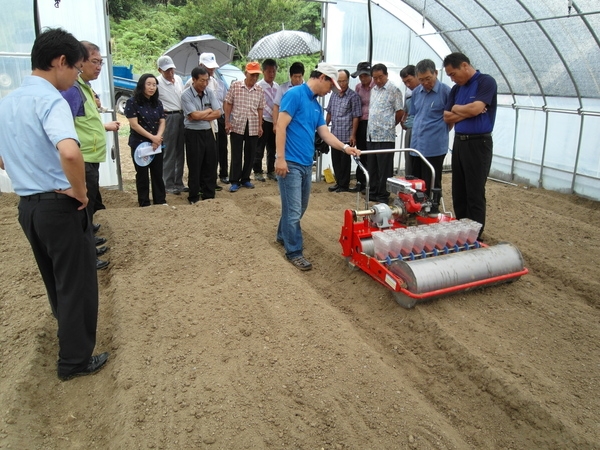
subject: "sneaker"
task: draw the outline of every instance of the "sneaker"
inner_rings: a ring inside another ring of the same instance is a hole
[[[270,172],[267,174],[267,178],[270,180],[277,181],[277,177],[275,173],[276,172]]]
[[[265,182],[266,180],[263,174],[264,173],[255,173],[254,177],[256,181]]]
[[[228,178],[229,177],[221,177],[220,180],[222,184],[230,184],[230,182]]]
[[[217,185],[216,184],[215,191],[222,191],[223,189],[221,186]]]
[[[312,269],[312,264],[302,256],[298,256],[289,260],[295,267],[302,271],[307,271]]]
[[[233,183],[233,185],[232,183],[229,189],[229,192],[237,192],[239,190],[240,186],[237,184]]]
[[[256,187],[251,182],[247,181],[247,182],[242,183],[242,186],[249,189],[253,189]],[[264,182],[264,179],[263,180]]]

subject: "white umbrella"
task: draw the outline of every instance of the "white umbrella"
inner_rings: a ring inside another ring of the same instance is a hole
[[[180,75],[189,75],[193,69],[199,65],[199,55],[205,52],[214,53],[218,66],[222,66],[233,60],[235,48],[234,46],[211,35],[206,34],[198,36],[187,37],[167,50],[164,54],[171,57],[176,67],[175,72]]]
[[[281,31],[268,35],[262,38],[253,46],[248,55],[249,59],[280,58],[303,54],[311,54],[321,51],[321,46],[320,41],[315,37],[308,33],[300,31],[286,30]]]

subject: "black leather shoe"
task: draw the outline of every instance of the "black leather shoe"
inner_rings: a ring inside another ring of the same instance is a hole
[[[334,185],[329,187],[328,190],[329,192],[333,192],[337,190],[339,187],[339,186],[337,183],[335,184]]]
[[[97,259],[96,266],[97,266],[97,270],[100,270],[106,268],[109,264],[109,262],[107,261],[103,261],[99,259]]]
[[[97,246],[105,244],[108,241],[105,238],[101,237],[99,237],[95,236],[95,245]]]
[[[336,193],[347,192],[349,192],[349,189],[347,188],[341,187],[337,187],[339,188],[335,190]]]
[[[360,192],[362,189],[362,187],[360,183],[357,183],[354,187],[350,188],[349,189],[348,191],[353,193]]]
[[[86,368],[80,371],[65,375],[58,374],[58,378],[62,381],[67,381],[75,377],[89,375],[93,374],[97,372],[104,366],[107,361],[109,357],[109,352],[105,352],[98,355],[91,357],[88,364]]]
[[[93,230],[94,235],[99,229],[100,229],[101,225],[102,224],[92,224]]]
[[[106,246],[102,246],[100,247],[96,247],[96,255],[99,256],[100,256],[107,252],[109,248]]]

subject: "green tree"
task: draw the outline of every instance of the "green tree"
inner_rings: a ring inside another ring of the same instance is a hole
[[[320,25],[320,6],[299,0],[190,0],[183,10],[184,19],[181,31],[186,35],[211,34],[236,46],[238,57],[244,59],[254,44],[263,36],[281,30],[283,25],[287,29],[296,29],[315,33],[316,28],[314,23],[314,18],[317,11]]]
[[[118,21],[111,20],[112,54],[114,64],[126,65],[133,64],[135,73],[150,72],[156,72],[156,60],[167,48],[182,40],[177,31],[180,27],[180,8],[170,5],[166,7],[147,8],[139,17]]]

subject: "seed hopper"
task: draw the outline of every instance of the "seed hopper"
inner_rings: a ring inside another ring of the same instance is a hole
[[[521,254],[515,246],[509,243],[489,246],[477,240],[482,224],[466,219],[456,220],[450,212],[445,211],[440,191],[432,188],[431,195],[426,195],[426,181],[409,177],[395,177],[387,179],[387,190],[392,193],[393,199],[392,205],[380,203],[369,206],[369,175],[359,158],[355,158],[357,165],[365,174],[367,187],[364,208],[360,209],[360,192],[355,210],[345,210],[340,239],[343,254],[351,268],[358,268],[392,291],[396,301],[405,308],[412,308],[416,303],[481,287],[513,281],[528,273]],[[414,149],[364,150],[363,155],[388,152],[415,152],[430,169],[432,174],[430,187],[434,185],[435,174],[434,169],[420,153]]]

